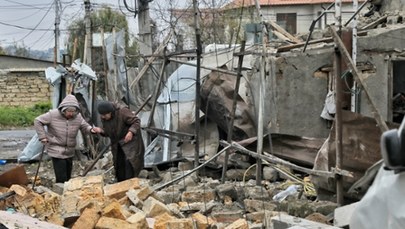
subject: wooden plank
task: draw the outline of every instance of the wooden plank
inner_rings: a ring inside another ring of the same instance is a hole
[[[376,121],[382,132],[389,130],[389,129],[372,98],[369,93],[369,89],[366,84],[363,75],[358,71],[356,66],[351,57],[349,53],[345,47],[342,41],[338,35],[334,27],[330,26],[329,29],[331,32],[335,42],[337,45],[346,63],[348,68],[350,69],[352,74],[356,80],[357,83],[363,88],[368,102],[371,107],[372,111],[373,114]]]
[[[361,30],[371,29],[376,27],[376,26],[380,24],[387,19],[388,16],[386,15],[384,16],[383,16],[375,21],[361,28]]]
[[[303,47],[305,44],[305,42],[300,42],[302,43],[293,44],[289,45],[281,46],[277,48],[277,52],[282,52],[291,50],[291,49]],[[325,38],[314,40],[309,41],[308,44],[314,44],[324,42],[329,42],[333,41],[333,39],[332,37],[328,37],[326,38]]]
[[[289,33],[276,23],[270,20],[270,21],[267,22],[275,29],[273,30],[275,30],[279,32],[286,37],[291,41],[295,43],[301,43],[302,41]]]

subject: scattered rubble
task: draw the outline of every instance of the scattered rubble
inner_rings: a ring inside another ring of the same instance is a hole
[[[42,161],[40,169],[38,183],[32,191],[30,183],[0,188],[0,205],[1,223],[7,228],[49,228],[50,223],[56,228],[180,228],[269,228],[273,223],[273,219],[287,214],[303,218],[307,217],[325,225],[331,223],[326,220],[328,215],[332,214],[337,207],[336,203],[324,201],[315,201],[313,196],[307,195],[304,189],[281,202],[274,201],[272,197],[294,182],[277,178],[273,182],[263,181],[261,186],[257,186],[255,180],[245,178],[254,176],[243,176],[233,168],[228,171],[228,180],[222,184],[219,179],[201,175],[207,168],[203,168],[198,176],[193,173],[164,188],[159,188],[164,184],[190,171],[186,162],[179,163],[175,166],[160,171],[160,177],[153,171],[143,170],[141,174],[142,178],[135,178],[118,183],[114,181],[113,171],[109,168],[112,163],[108,153],[105,158],[101,159],[99,165],[83,177],[79,175],[91,161],[81,160],[74,160],[74,178],[63,184],[53,184],[53,170],[51,161]],[[27,176],[32,183],[38,163],[23,164],[27,171]],[[15,217],[23,213],[25,217],[16,224]],[[12,195],[1,200],[2,194],[16,192]],[[40,220],[35,222],[36,227],[29,227],[36,219]],[[266,171],[272,170],[271,166],[265,166]],[[28,220],[27,216],[33,217]],[[6,166],[16,166],[10,164]]]

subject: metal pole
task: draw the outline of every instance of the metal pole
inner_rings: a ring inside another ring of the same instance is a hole
[[[195,146],[195,151],[194,166],[198,168],[199,162],[199,139],[200,123],[199,119],[200,105],[200,83],[201,67],[200,69],[201,61],[202,48],[201,43],[201,35],[199,23],[198,18],[198,8],[197,4],[198,4],[197,0],[193,0],[194,14],[195,27],[196,43],[196,53],[197,51],[196,61],[197,65],[196,80],[195,110],[195,141],[196,139]]]
[[[358,14],[356,13],[353,18],[352,21],[352,59],[354,64],[358,63],[357,62],[357,24]],[[351,111],[359,113],[360,112],[359,99],[359,95],[357,92],[358,87],[356,82],[354,81],[353,83],[351,101]],[[358,8],[358,0],[353,0],[353,10],[357,12],[359,11]],[[365,4],[361,5],[364,6]],[[367,2],[368,1],[364,2],[367,3]]]
[[[336,106],[335,123],[336,145],[336,163],[335,167],[338,171],[342,169],[342,158],[343,154],[342,139],[342,111],[341,113],[342,105],[342,96],[343,98],[342,86],[340,77],[342,72],[341,66],[342,62],[342,56],[338,48],[336,48],[335,53],[335,76]],[[335,179],[336,177],[336,186],[337,202],[341,207],[343,204],[343,199],[344,201],[343,192],[343,181],[340,175],[336,174]],[[338,33],[341,37],[341,0],[335,0],[335,24],[338,29]]]
[[[54,60],[54,64],[56,67],[60,59],[59,55],[60,57],[59,43],[60,29],[59,31],[60,19],[59,10],[60,4],[59,0],[55,0],[55,41]]]
[[[256,0],[256,6],[259,17],[262,24],[262,51],[260,69],[260,74],[259,97],[259,108],[258,112],[257,135],[257,154],[261,155],[263,152],[263,117],[264,107],[265,85],[265,77],[266,53],[266,39],[267,31],[264,22],[263,16],[260,9],[260,4],[258,0]],[[256,185],[261,185],[262,177],[262,160],[257,158],[256,165]],[[271,136],[268,138],[271,139]]]
[[[91,67],[92,63],[92,55],[91,51],[92,43],[91,24],[90,12],[91,7],[90,0],[84,0],[85,10],[85,20],[86,34],[86,38],[87,44],[85,48],[86,50],[86,56],[85,63]]]
[[[230,121],[229,120],[228,127],[228,131],[227,142],[230,143],[232,142],[233,128],[234,121],[236,109],[238,93],[239,92],[240,82],[242,76],[241,72],[242,70],[243,60],[245,48],[246,41],[244,40],[243,40],[241,45],[240,54],[238,61],[238,73],[235,85],[235,88],[233,96],[233,102]],[[227,164],[229,156],[229,150],[227,150],[225,154],[225,156],[222,173],[222,178],[221,182],[224,183],[226,179]]]

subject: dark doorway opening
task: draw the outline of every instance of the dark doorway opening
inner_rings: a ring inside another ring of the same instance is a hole
[[[393,91],[392,98],[392,115],[393,119],[392,121],[397,123],[401,123],[403,118],[405,114],[405,60],[400,60],[402,61],[393,61],[393,66],[392,93]]]

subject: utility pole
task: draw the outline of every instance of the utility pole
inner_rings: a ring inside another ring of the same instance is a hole
[[[85,18],[86,36],[86,41],[85,43],[87,44],[85,48],[86,52],[85,59],[85,63],[91,67],[92,61],[92,52],[91,54],[92,48],[92,40],[91,21],[90,17],[91,7],[90,0],[84,0],[85,10]]]
[[[262,13],[260,7],[260,1],[256,0],[255,3],[258,15],[260,19],[262,26],[262,50],[260,64],[260,75],[259,98],[259,107],[258,111],[257,132],[257,148],[256,150],[259,155],[263,154],[263,140],[264,130],[263,125],[264,108],[265,93],[266,95],[265,86],[266,78],[265,74],[266,70],[266,57],[267,51],[266,47],[267,37],[267,31],[266,27],[264,23],[265,21]],[[256,165],[256,185],[260,187],[261,183],[263,174],[262,173],[262,160],[257,158]],[[269,140],[271,143],[271,133],[269,136]]]
[[[139,28],[140,48],[140,53],[145,56],[151,56],[152,54],[152,35],[150,19],[148,1],[136,0],[139,7],[138,20]],[[141,57],[141,62],[139,67],[142,68],[144,65],[144,61]]]
[[[353,19],[352,24],[352,59],[355,64],[357,63],[357,24],[358,26],[357,20],[358,18],[357,13],[356,15]],[[359,102],[360,97],[358,93],[357,92],[358,87],[356,82],[354,80],[352,90],[354,91],[354,95],[352,95],[351,107],[351,111],[354,112],[360,113],[360,104],[359,106],[360,100]],[[358,9],[358,0],[353,0],[353,9],[356,13]]]
[[[201,41],[201,34],[199,22],[197,0],[193,0],[194,14],[195,27],[196,43],[196,53],[197,51],[196,60],[197,67],[196,74],[196,87],[195,94],[196,92],[195,99],[195,140],[196,140],[195,144],[195,148],[194,167],[198,167],[199,163],[199,143],[200,121],[200,116],[199,118],[200,110],[200,81],[201,69],[200,67],[202,50]]]
[[[336,163],[335,168],[338,172],[342,169],[343,159],[342,128],[342,101],[343,97],[341,76],[342,72],[342,55],[338,48],[339,47],[335,47],[335,90],[336,112],[335,117],[336,155]],[[342,10],[341,8],[342,0],[335,0],[335,24],[337,28],[339,38],[341,36],[342,18]],[[343,196],[343,179],[341,175],[335,174],[336,184],[337,205],[343,206],[344,197]]]
[[[59,0],[55,0],[54,5],[55,3],[55,39],[54,58],[54,62],[55,68],[60,59],[60,53],[59,42],[60,32],[59,28],[60,22],[60,17],[59,13],[60,5],[61,4]]]

